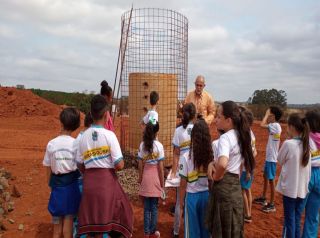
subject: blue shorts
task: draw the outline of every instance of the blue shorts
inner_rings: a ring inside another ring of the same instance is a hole
[[[50,213],[53,217],[58,217],[77,214],[79,208],[81,197],[80,191],[79,188],[78,181],[76,181],[66,186],[60,187],[56,187],[52,188],[49,200],[48,209]]]
[[[274,180],[276,176],[276,167],[277,163],[275,162],[271,162],[267,161],[265,162],[264,173],[265,175],[268,180]]]
[[[252,174],[251,173],[250,179],[247,180],[246,178],[247,172],[245,171],[243,171],[241,175],[240,180],[241,187],[242,189],[246,189],[246,190],[250,189],[252,184],[253,178]]]

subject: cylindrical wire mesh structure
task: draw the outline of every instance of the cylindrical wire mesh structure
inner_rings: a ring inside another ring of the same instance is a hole
[[[160,131],[158,136],[159,140],[164,146],[167,160],[164,165],[170,165],[172,161],[172,149],[171,142],[177,119],[177,103],[185,98],[187,91],[188,51],[188,22],[187,18],[178,12],[166,9],[146,8],[125,12],[122,16],[122,37],[120,50],[121,56],[121,70],[120,77],[121,99],[122,106],[120,106],[121,114],[129,113],[129,123],[122,123],[121,130],[121,144],[123,149],[131,154],[136,152],[142,139],[142,133],[140,121],[146,112],[144,111],[150,108],[149,99],[149,95],[151,91],[158,91],[160,98],[157,109],[159,116]],[[125,109],[128,104],[128,110]]]

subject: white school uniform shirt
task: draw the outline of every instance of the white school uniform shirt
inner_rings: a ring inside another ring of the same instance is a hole
[[[219,139],[217,139],[212,142],[213,157],[214,161],[217,161],[218,159],[218,147]]]
[[[159,121],[158,115],[157,111],[156,111],[152,109],[150,110],[149,110],[145,116],[143,118],[143,123],[146,124],[148,123],[151,118],[154,118],[158,123]]]
[[[93,168],[114,168],[123,158],[120,146],[116,136],[112,131],[106,129],[101,126],[93,125],[85,131],[82,135],[79,144],[79,152],[80,156],[76,158],[78,163],[84,164],[86,169]]]
[[[51,140],[50,140],[47,146],[43,162],[43,165],[51,168],[52,173],[57,174],[65,174],[76,170],[77,168],[75,158],[75,152],[73,146],[74,140],[76,140],[72,137],[67,135],[61,135]]]
[[[73,148],[75,155],[75,159],[76,161],[80,161],[81,160],[80,156],[81,157],[79,144],[83,133],[85,132],[83,131],[81,131],[76,138],[73,143]]]
[[[159,163],[159,161],[161,161],[165,159],[164,154],[164,150],[163,146],[159,141],[155,140],[154,139],[153,146],[153,153],[151,154],[148,152],[144,150],[144,143],[142,142],[139,147],[138,156],[138,160],[142,160],[144,163],[149,164],[153,164],[155,165]]]
[[[282,130],[280,124],[277,122],[273,122],[275,123],[269,123],[268,126],[269,135],[266,150],[266,161],[273,162],[277,162],[277,158],[280,144],[280,138]]]
[[[278,155],[278,161],[280,165],[282,165],[280,176],[276,188],[277,191],[285,196],[292,198],[305,198],[308,192],[308,185],[310,180],[311,174],[311,165],[310,160],[305,168],[302,164],[302,158],[303,150],[302,141],[299,139],[290,139],[285,141],[282,145]]]
[[[311,166],[314,167],[320,167],[320,148],[317,148],[316,143],[311,139],[313,138],[309,138],[310,149],[311,153]]]
[[[251,142],[251,146],[253,154],[256,149],[255,143],[256,139],[254,134],[252,130],[250,130]],[[243,172],[246,171],[244,164],[244,159],[242,162],[242,170]]]
[[[219,157],[223,156],[228,157],[228,163],[226,168],[226,172],[227,171],[234,174],[240,174],[240,167],[243,160],[242,156],[240,152],[239,141],[238,143],[237,132],[233,129],[232,129],[220,136],[218,144],[218,159],[219,161]]]
[[[179,162],[179,176],[187,180],[187,184],[186,191],[190,193],[195,193],[205,191],[209,190],[208,189],[208,182],[207,173],[202,172],[198,172],[194,167],[194,165],[193,156],[189,157],[189,152],[182,154],[180,161]]]
[[[185,153],[186,153],[190,150],[191,138],[191,133],[194,125],[192,124],[194,123],[189,123],[186,128],[182,128],[184,127],[182,125],[175,129],[175,130],[172,142],[173,146],[180,149],[180,156],[181,156]]]

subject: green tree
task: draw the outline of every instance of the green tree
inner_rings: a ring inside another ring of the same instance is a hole
[[[286,107],[287,103],[287,96],[286,92],[282,90],[270,89],[271,90],[265,89],[261,89],[263,90],[255,90],[252,96],[248,99],[248,103],[256,105],[266,105],[264,106],[277,105],[282,107]]]

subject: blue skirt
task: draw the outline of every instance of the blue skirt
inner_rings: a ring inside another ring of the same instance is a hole
[[[247,173],[246,171],[243,171],[241,175],[240,180],[241,187],[242,189],[246,189],[247,190],[251,188],[252,183],[253,179],[253,175],[251,174],[250,180],[249,178],[248,181],[246,177]]]
[[[51,215],[54,216],[60,217],[61,216],[72,215],[77,214],[79,208],[81,197],[80,191],[79,188],[78,182],[77,180],[72,183],[66,186],[58,187],[53,187],[51,193],[48,206],[48,209]]]

